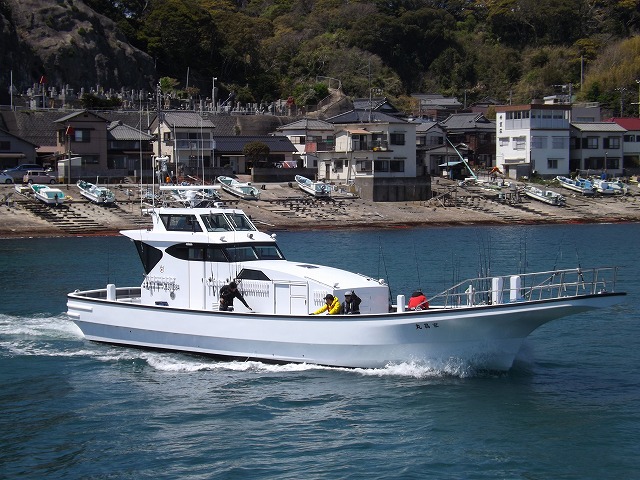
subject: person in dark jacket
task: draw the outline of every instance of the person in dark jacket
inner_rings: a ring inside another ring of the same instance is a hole
[[[253,311],[252,310],[244,299],[241,293],[238,291],[236,282],[231,281],[228,285],[223,286],[220,290],[219,310],[226,311],[233,310],[233,302],[234,298],[238,298],[245,306],[248,310]]]
[[[360,314],[359,307],[361,300],[355,293],[353,290],[345,293],[345,299],[342,305],[342,314]]]

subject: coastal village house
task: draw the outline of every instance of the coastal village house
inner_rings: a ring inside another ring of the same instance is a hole
[[[627,130],[614,122],[600,122],[578,123],[571,123],[571,138],[570,171],[579,171],[587,174],[605,174],[616,177],[622,175],[623,161],[623,138]]]
[[[56,147],[58,155],[63,158],[80,157],[81,163],[76,174],[84,176],[101,175],[108,170],[107,157],[107,129],[110,122],[103,117],[87,110],[83,110],[60,117],[53,122],[57,127]]]
[[[531,104],[527,105],[510,105],[496,107],[496,166],[509,178],[516,179],[524,176],[528,177],[535,173],[544,176],[567,175],[570,169],[569,160],[569,129],[570,105],[554,104]]]
[[[318,162],[317,177],[333,183],[355,184],[361,196],[377,201],[395,201],[427,198],[431,183],[427,177],[416,178],[416,124],[378,111],[354,110],[326,119],[334,126],[335,138],[335,150],[317,152]]]
[[[495,165],[495,159],[496,147],[495,143],[496,133],[496,123],[486,118],[484,114],[478,113],[457,113],[451,115],[441,122],[442,127],[445,129],[448,141],[455,145],[465,145],[467,148],[467,159],[471,166],[478,167],[489,168]]]
[[[321,120],[309,118],[304,118],[277,128],[276,130],[277,134],[285,136],[291,141],[302,162],[303,167],[317,169],[318,165],[318,152],[330,152],[335,150],[335,142],[334,125],[328,122]]]
[[[608,120],[615,123],[626,130],[623,137],[623,168],[630,176],[631,174],[638,175],[640,172],[640,118],[612,118]]]
[[[20,164],[34,164],[36,160],[36,149],[38,146],[5,130],[0,127],[0,170],[14,167]]]

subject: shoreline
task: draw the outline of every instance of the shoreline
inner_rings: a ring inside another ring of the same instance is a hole
[[[405,202],[373,202],[346,195],[336,195],[330,200],[315,199],[286,184],[266,184],[259,200],[240,200],[220,191],[221,199],[231,208],[240,208],[251,218],[260,230],[274,232],[283,231],[350,230],[354,231],[438,227],[519,225],[592,224],[599,223],[640,223],[640,190],[635,194],[618,197],[598,197],[592,198],[568,194],[566,207],[559,207],[545,204],[541,202],[478,186],[458,186],[441,182],[438,186],[444,193],[435,192],[432,200]],[[38,203],[34,198],[15,193],[14,185],[0,185],[0,196],[4,194],[4,201],[0,206],[0,239],[106,236],[117,236],[121,230],[142,229],[152,226],[149,217],[142,215],[140,199],[135,196],[136,186],[122,185],[111,187],[117,198],[117,205],[108,207],[92,204],[80,196],[75,187],[57,185],[72,199],[57,208]]]

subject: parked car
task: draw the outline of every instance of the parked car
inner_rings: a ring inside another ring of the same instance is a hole
[[[4,173],[0,173],[0,183],[7,184],[9,184],[14,183],[13,178],[9,175]]]
[[[43,170],[30,170],[23,176],[23,183],[34,184],[52,184],[57,183],[57,179],[53,176],[47,172]]]
[[[10,169],[7,169],[2,172],[8,175],[12,178],[13,182],[22,182],[24,175],[30,170],[42,170],[42,166],[35,164],[23,164]]]

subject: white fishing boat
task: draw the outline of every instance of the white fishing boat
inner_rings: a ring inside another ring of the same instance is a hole
[[[556,177],[561,187],[583,194],[581,195],[590,196],[595,195],[595,187],[591,181],[587,179],[583,179],[578,176],[575,180],[571,178],[563,176],[558,176]]]
[[[611,196],[615,194],[615,190],[609,181],[602,179],[595,178],[591,180],[594,187],[597,193],[604,196]]]
[[[536,200],[552,205],[559,206],[563,206],[566,204],[566,200],[564,196],[558,193],[551,190],[546,189],[542,189],[535,186],[525,186],[524,191],[525,195]]]
[[[619,179],[611,179],[613,180],[609,180],[609,182],[614,191],[615,194],[624,195],[626,195],[630,190],[629,185]]]
[[[68,293],[67,314],[89,340],[131,346],[207,354],[216,357],[282,363],[308,363],[330,366],[376,368],[406,362],[426,363],[459,359],[474,367],[502,371],[510,369],[524,339],[539,326],[558,318],[620,303],[625,293],[616,291],[616,267],[564,270],[464,280],[430,299],[428,310],[408,310],[404,295],[398,295],[396,304],[389,305],[390,290],[386,281],[328,266],[286,260],[273,235],[260,232],[240,209],[220,208],[161,208],[149,210],[153,228],[120,232],[133,241],[145,269],[142,285],[119,287],[112,283],[103,288]],[[361,300],[359,315],[309,315],[320,309],[329,294],[341,300],[344,294],[353,290]],[[234,280],[248,305],[237,301],[233,311],[219,311],[219,291]]]
[[[76,184],[82,196],[86,198],[90,201],[97,204],[113,204],[116,200],[115,194],[106,187],[97,185],[83,180],[78,180]]]
[[[223,176],[218,176],[217,180],[224,191],[230,194],[245,200],[255,199],[259,199],[260,193],[259,189],[253,186],[249,182],[243,183],[231,177]]]
[[[63,204],[66,199],[64,192],[60,189],[49,185],[37,184],[31,184],[31,188],[33,192],[36,199],[50,205],[58,205]]]
[[[296,175],[295,179],[300,189],[316,197],[329,197],[331,193],[331,187],[330,185],[320,181],[315,182],[305,177],[300,175]]]

